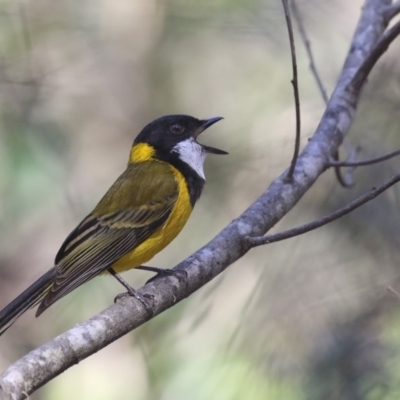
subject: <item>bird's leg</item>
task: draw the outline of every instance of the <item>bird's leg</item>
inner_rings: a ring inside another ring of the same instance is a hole
[[[126,288],[129,295],[135,298],[140,301],[145,308],[147,312],[152,313],[151,307],[145,297],[141,295],[134,289],[117,273],[115,271],[113,268],[109,268],[108,271],[114,278]],[[115,297],[114,302],[115,302],[126,294],[124,293],[120,294]]]
[[[168,269],[141,265],[134,268],[136,268],[136,269],[148,271],[156,273],[156,275],[148,280],[146,283],[147,284],[161,277],[168,276],[175,276],[179,281],[180,282],[184,281],[187,276],[187,275],[186,271],[180,270]],[[184,275],[184,277],[181,276]]]

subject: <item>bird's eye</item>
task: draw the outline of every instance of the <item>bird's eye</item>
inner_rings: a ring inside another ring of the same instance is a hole
[[[185,128],[181,125],[179,124],[175,124],[170,127],[170,131],[175,134],[179,134],[183,133],[184,129]]]

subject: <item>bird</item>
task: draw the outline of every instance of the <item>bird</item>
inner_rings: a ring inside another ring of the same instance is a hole
[[[186,115],[167,115],[156,119],[144,127],[135,139],[131,148],[126,169],[117,179],[96,206],[66,238],[55,257],[54,266],[39,278],[0,312],[0,336],[23,314],[38,305],[36,317],[61,298],[100,274],[109,273],[128,289],[129,294],[143,300],[119,274],[124,271],[134,268],[161,273],[168,270],[143,265],[169,244],[182,230],[202,192],[205,182],[203,165],[207,154],[229,154],[222,150],[199,143],[197,139],[202,132],[223,118],[218,116],[206,119],[199,119]]]

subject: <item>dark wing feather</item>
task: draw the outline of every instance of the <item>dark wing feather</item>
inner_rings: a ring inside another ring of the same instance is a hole
[[[56,257],[56,269],[57,273],[52,286],[37,310],[37,316],[56,301],[100,273],[108,269],[112,264],[131,251],[146,239],[166,222],[178,197],[177,186],[172,174],[164,174],[163,180],[153,178],[153,184],[144,183],[134,186],[141,191],[142,204],[135,204],[134,208],[115,211],[115,202],[112,197],[119,196],[128,190],[133,181],[123,174],[93,211],[99,215],[89,214],[67,238],[61,247]],[[109,204],[113,207],[110,213],[104,212],[104,205]],[[134,193],[126,193],[134,197]],[[143,201],[147,198],[147,202]]]

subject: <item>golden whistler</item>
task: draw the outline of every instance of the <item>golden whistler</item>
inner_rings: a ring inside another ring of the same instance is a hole
[[[54,266],[0,312],[0,335],[6,331],[21,314],[39,304],[36,314],[38,316],[56,301],[99,274],[107,272],[114,276],[134,296],[140,297],[118,274],[132,268],[143,269],[159,273],[164,270],[143,265],[164,248],[177,236],[187,221],[196,202],[200,197],[205,181],[203,165],[207,153],[228,154],[224,151],[197,143],[198,134],[223,118],[217,117],[201,120],[185,115],[169,115],[157,119],[146,126],[135,139],[131,150],[127,167],[88,216],[71,232],[62,245],[56,256]]]

